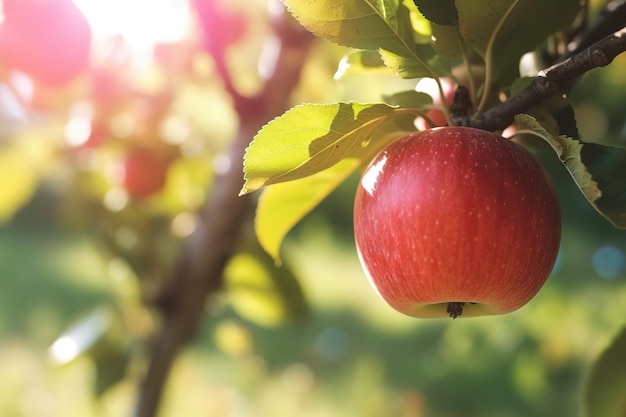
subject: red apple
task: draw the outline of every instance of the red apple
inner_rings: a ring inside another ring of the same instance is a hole
[[[85,17],[72,0],[4,0],[1,5],[4,18],[0,26],[0,61],[6,66],[22,71],[30,76],[36,81],[46,85],[56,86],[65,84],[86,68],[88,64],[91,41],[91,29]]]
[[[122,184],[132,199],[142,199],[150,196],[158,192],[164,187],[167,177],[167,172],[172,159],[168,156],[148,149],[138,149],[129,151],[122,162],[122,174],[121,178]]]
[[[354,213],[355,240],[360,260],[367,276],[382,298],[396,310],[414,317],[474,316],[500,314],[513,311],[524,305],[539,291],[553,268],[559,247],[561,227],[559,204],[552,184],[545,170],[528,150],[493,133],[467,127],[444,127],[413,133],[393,143],[375,158],[363,175],[357,189]]]

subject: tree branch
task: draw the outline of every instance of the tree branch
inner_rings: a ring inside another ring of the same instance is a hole
[[[453,125],[473,127],[489,131],[503,130],[513,122],[514,116],[524,112],[548,98],[560,94],[565,94],[580,76],[592,69],[605,66],[611,63],[615,57],[626,50],[626,27],[594,43],[586,49],[572,56],[566,60],[541,72],[528,87],[499,105],[477,115],[453,117]]]
[[[269,120],[288,109],[290,95],[297,82],[312,40],[311,34],[289,21],[291,17],[286,15],[278,17],[273,16],[275,33],[281,45],[273,74],[268,78],[262,91],[253,97],[243,97],[234,91],[230,80],[225,80],[226,87],[233,97],[234,106],[240,117],[240,129],[232,145],[229,155],[230,168],[216,177],[208,200],[203,210],[201,222],[196,230],[187,241],[172,278],[155,305],[162,318],[161,330],[152,347],[152,353],[146,376],[142,385],[135,415],[139,417],[155,417],[167,377],[177,354],[195,335],[202,319],[206,297],[221,289],[223,269],[232,255],[239,238],[240,230],[249,212],[250,197],[237,197],[243,181],[241,165],[245,149],[254,135]]]
[[[595,20],[593,24],[576,34],[567,44],[567,51],[564,55],[560,57],[560,60],[564,60],[574,55],[587,48],[597,41],[619,30],[623,27],[626,22],[626,0],[612,0],[608,2]]]

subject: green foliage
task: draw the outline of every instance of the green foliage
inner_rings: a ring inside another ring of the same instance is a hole
[[[224,278],[228,300],[235,311],[242,317],[253,323],[263,326],[273,326],[302,319],[308,313],[308,306],[302,289],[296,277],[287,266],[276,267],[269,256],[256,246],[242,250],[232,257],[224,271]]]
[[[388,73],[392,71],[384,64],[379,52],[374,50],[350,50],[342,59],[339,65],[339,69],[336,78],[340,78],[347,75],[370,73]]]
[[[425,77],[431,77],[444,76],[450,74],[451,68],[450,62],[441,55],[437,54],[432,45],[416,45],[412,53],[408,56],[390,51],[381,49],[380,53],[385,64],[396,72],[400,77],[410,79]]]
[[[487,68],[482,89],[473,85],[472,96],[481,100],[481,105],[490,101],[490,84],[515,81],[509,92],[515,93],[528,83],[527,79],[518,80],[510,72],[524,52],[534,49],[551,33],[563,28],[572,22],[579,8],[577,1],[549,5],[535,0],[501,0],[481,3],[416,1],[414,6],[411,2],[355,0],[338,4],[326,0],[311,2],[287,1],[288,8],[304,26],[318,36],[335,43],[359,49],[346,55],[340,65],[340,76],[385,71],[383,65],[403,78],[437,77],[450,74],[452,59],[482,59]],[[297,180],[292,184],[281,186],[264,194],[257,211],[256,230],[262,246],[277,260],[280,244],[288,231],[352,172],[343,166],[328,170],[341,160],[355,158],[363,165],[392,140],[414,129],[410,121],[411,114],[415,116],[433,102],[422,94],[407,90],[384,99],[392,105],[344,103],[299,105],[266,125],[257,135],[246,152],[244,164],[245,183],[241,193],[245,194],[268,185]],[[568,106],[562,98],[557,103],[547,104],[531,113],[537,118],[528,128],[548,139],[568,168],[579,186],[593,206],[616,225],[622,225],[623,203],[612,177],[619,174],[620,149],[611,148],[599,153],[586,146],[584,161],[576,142],[563,138],[557,140],[561,132],[570,133],[575,123],[571,114],[556,117],[554,112]],[[418,10],[431,22],[432,39],[424,43],[426,35],[415,29],[420,20],[411,14]],[[600,161],[612,161],[613,168],[602,172],[598,167]],[[562,130],[558,125],[571,120]]]
[[[618,228],[626,228],[626,178],[626,148],[612,147],[596,144],[591,144],[563,136],[553,136],[531,116],[525,115],[516,116],[516,121],[522,129],[526,129],[538,135],[549,143],[570,173],[572,177],[587,199],[597,211]]]
[[[405,91],[393,94],[388,96],[384,96],[384,101],[393,106],[406,107],[408,108],[413,107],[420,109],[424,108],[433,104],[432,97],[428,94],[416,91]]]
[[[432,77],[445,74],[442,70],[446,67],[438,62],[441,58],[436,55],[431,44],[416,45],[415,32],[411,22],[410,14],[405,5],[395,0],[389,0],[380,2],[369,0],[353,0],[339,3],[329,0],[319,1],[311,3],[293,0],[286,2],[290,10],[303,26],[318,36],[337,44],[365,50],[380,50],[386,65],[406,78],[428,76]],[[435,66],[432,61],[437,61]]]
[[[245,194],[256,190],[264,186],[305,177],[329,168],[341,160],[347,158],[356,158],[366,163],[392,140],[410,129],[412,118],[416,115],[415,111],[400,110],[394,107],[382,104],[337,103],[339,104],[306,104],[297,106],[267,124],[256,136],[246,151],[244,163],[245,183],[241,192]]]
[[[244,194],[261,188],[254,225],[262,249],[244,247],[232,258],[224,274],[226,297],[241,321],[219,303],[211,306],[212,325],[241,322],[225,332],[243,347],[230,349],[203,339],[196,363],[178,362],[174,370],[177,402],[167,392],[163,415],[201,415],[209,408],[253,406],[263,415],[293,415],[312,403],[304,414],[347,415],[469,415],[535,415],[546,404],[574,409],[572,378],[619,317],[624,293],[618,281],[599,286],[588,263],[600,244],[623,250],[622,239],[598,216],[589,218],[576,186],[564,207],[571,227],[564,231],[563,261],[548,285],[561,286],[528,309],[497,321],[473,322],[461,327],[448,323],[414,324],[378,306],[370,288],[355,282],[361,272],[353,252],[336,243],[349,236],[348,192],[335,193],[301,230],[301,246],[285,254],[285,265],[279,268],[281,244],[289,231],[315,207],[393,140],[415,129],[413,120],[433,105],[433,97],[409,90],[383,96],[380,103],[356,103],[349,97],[336,104],[301,104],[268,124],[258,134],[246,152]],[[60,89],[43,88],[35,79],[28,94],[13,93],[26,114],[15,131],[12,118],[0,135],[0,282],[1,377],[0,415],[122,415],[135,393],[136,370],[145,368],[145,346],[158,325],[150,309],[169,284],[178,284],[172,270],[183,242],[203,221],[200,211],[227,162],[222,156],[237,128],[237,117],[218,77],[220,57],[208,57],[194,34],[177,43],[155,45],[155,61],[146,67],[130,65],[128,45],[116,41],[72,83]],[[579,7],[578,1],[502,0],[284,0],[303,26],[327,41],[353,48],[341,62],[339,76],[383,75],[408,79],[446,76],[465,83],[455,70],[477,68],[470,89],[476,105],[485,98],[485,109],[513,91],[520,55],[541,46],[548,35],[571,24]],[[516,121],[551,145],[592,206],[619,228],[626,226],[626,149],[578,141],[576,125],[568,100],[560,97]],[[276,22],[257,22],[266,1],[228,4],[249,18],[242,37],[223,45],[237,61],[228,65],[236,87],[247,94],[263,81],[256,73],[258,48]],[[626,350],[623,331],[595,366],[587,391],[589,417],[617,411],[624,392],[622,351]],[[118,176],[124,156],[135,147],[158,150],[172,158],[163,187],[148,198],[133,199]],[[330,93],[311,80],[330,70],[326,57],[346,52],[326,45],[311,53],[294,99],[319,102]],[[41,346],[49,344],[64,329],[76,357],[54,368]],[[208,39],[219,46],[233,22],[212,14]],[[103,318],[98,311],[76,327],[68,327],[73,318],[106,303],[115,313]],[[615,110],[611,129],[623,122],[619,102],[599,93],[602,104]],[[13,76],[1,68],[2,83],[9,87],[0,105],[12,105]],[[315,303],[316,314],[306,324],[278,326],[308,315],[308,300]],[[84,229],[79,240],[58,234],[56,226],[66,230]],[[330,392],[335,392],[349,408],[341,409]],[[540,415],[574,415],[561,409]],[[89,337],[77,336],[82,325]],[[198,371],[209,362],[212,372]],[[120,404],[108,409],[111,397]],[[582,201],[583,210],[570,210]],[[229,363],[223,354],[238,357]],[[54,232],[44,226],[54,221]]]
[[[428,0],[413,0],[420,12],[430,21],[439,25],[451,25],[453,26],[458,24],[458,12],[454,0],[442,0],[438,1]]]
[[[332,0],[320,0],[311,2],[298,0],[286,0],[286,4],[288,8],[301,24],[317,36],[337,44],[354,48],[376,50],[382,48],[401,54],[412,50],[414,44],[413,33],[408,9],[396,0],[351,0],[339,2]]]
[[[307,214],[314,208],[346,179],[350,174],[356,170],[361,163],[358,159],[344,159],[333,166],[310,176],[291,181],[278,184],[264,189],[259,200],[255,216],[255,231],[259,242],[265,251],[277,261],[280,259],[280,246],[287,233]]]
[[[626,352],[626,328],[623,328],[611,344],[600,356],[593,367],[588,380],[585,392],[585,402],[584,417],[591,417],[600,416],[605,417],[622,417],[626,415],[626,362],[624,359],[624,352]]]
[[[459,13],[459,29],[462,36],[486,61],[491,60],[488,64],[493,66],[493,76],[497,78],[504,77],[501,82],[511,82],[516,76],[517,65],[522,54],[536,48],[551,34],[565,28],[572,23],[580,7],[580,2],[576,0],[570,0],[555,2],[548,2],[540,0],[480,0],[471,2],[465,1],[457,1],[456,5]]]
[[[318,36],[335,43],[358,49],[346,54],[340,64],[339,77],[391,71],[405,79],[450,76],[453,64],[462,58],[468,77],[475,78],[470,67],[481,60],[486,69],[483,79],[474,79],[478,84],[469,83],[471,96],[480,101],[480,107],[496,101],[497,86],[509,86],[503,90],[511,94],[521,91],[531,80],[518,78],[517,67],[521,55],[538,47],[548,36],[572,23],[580,7],[576,0],[547,3],[536,0],[482,0],[478,2],[400,1],[353,0],[339,3],[323,0],[311,2],[287,0],[288,8],[301,24]],[[358,167],[365,164],[379,151],[393,140],[415,129],[410,120],[432,105],[432,98],[423,93],[404,91],[383,98],[390,106],[377,103],[367,104],[348,103],[299,105],[272,121],[259,132],[246,152],[244,164],[245,183],[241,193],[245,194],[269,185],[259,201],[255,222],[257,236],[263,248],[278,261],[280,244],[288,231]],[[557,96],[529,111],[532,116],[519,116],[516,123],[548,141],[592,206],[617,227],[625,228],[624,177],[624,149],[586,144],[562,135],[578,138],[574,115],[566,99]],[[429,22],[431,37],[424,30],[419,14]]]
[[[290,229],[332,191],[360,165],[369,162],[382,148],[411,129],[411,124],[417,110],[405,111],[385,104],[363,105],[355,103],[340,103],[332,105],[301,105],[293,108],[264,127],[253,140],[246,152],[244,166],[246,181],[241,193],[248,193],[267,185],[296,180],[292,183],[283,184],[268,192],[259,200],[255,227],[260,243],[275,259],[279,259],[279,248],[283,238]]]
[[[4,222],[10,220],[19,209],[30,200],[35,191],[38,179],[36,175],[32,170],[28,160],[22,157],[20,153],[11,149],[5,150],[0,148],[0,222]]]
[[[585,144],[581,151],[581,157],[584,164],[590,171],[594,180],[598,182],[602,195],[594,202],[600,212],[616,226],[623,229],[626,227],[626,148],[620,147],[609,147],[598,144]]]

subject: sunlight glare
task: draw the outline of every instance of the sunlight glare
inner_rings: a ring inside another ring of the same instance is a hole
[[[60,363],[65,363],[69,362],[75,358],[79,353],[79,347],[76,340],[68,336],[63,336],[56,340],[50,348],[50,352],[54,360]]]
[[[73,0],[83,12],[91,25],[96,42],[103,41],[120,35],[128,45],[137,64],[144,64],[151,61],[155,45],[161,43],[172,43],[183,40],[189,32],[191,23],[191,14],[189,2],[185,0]]]

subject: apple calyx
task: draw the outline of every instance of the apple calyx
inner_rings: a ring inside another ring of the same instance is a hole
[[[460,316],[462,316],[463,312],[463,308],[465,304],[464,302],[449,302],[447,306],[446,312],[449,314],[452,319],[454,319]]]

